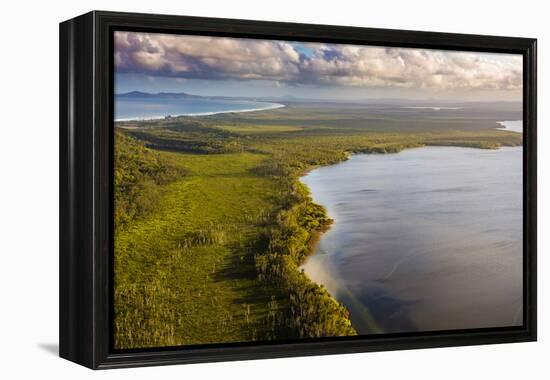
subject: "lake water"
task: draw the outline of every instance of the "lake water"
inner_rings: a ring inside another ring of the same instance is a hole
[[[312,280],[325,286],[331,294],[349,309],[353,325],[362,334],[511,326],[522,325],[522,147],[509,147],[496,150],[450,147],[425,147],[402,151],[397,154],[359,154],[342,163],[313,170],[301,179],[310,188],[314,201],[325,206],[335,222],[321,238],[315,252],[302,267]]]
[[[209,115],[220,113],[237,112],[246,112],[279,108],[285,106],[275,103],[250,101],[246,100],[231,100],[204,98],[180,98],[156,96],[125,99],[115,96],[115,121],[132,120],[159,119],[168,116],[179,116],[186,115],[190,116]]]
[[[513,121],[505,121],[499,122],[497,123],[501,125],[502,126],[496,129],[516,132],[521,133],[523,132],[523,124],[522,120],[515,120]]]

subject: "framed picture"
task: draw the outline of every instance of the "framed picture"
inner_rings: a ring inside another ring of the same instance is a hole
[[[121,367],[531,341],[536,340],[536,43],[535,39],[125,13],[93,12],[60,23],[60,356],[94,369]]]

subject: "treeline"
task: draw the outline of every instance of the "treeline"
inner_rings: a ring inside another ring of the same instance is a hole
[[[141,142],[121,131],[115,130],[114,153],[115,157],[114,178],[115,213],[114,211],[115,226],[119,227],[125,225],[132,220],[148,213],[156,208],[160,201],[160,191],[158,186],[173,181],[185,174],[182,169],[177,168],[164,160],[155,152],[147,147]]]
[[[214,128],[206,126],[199,122],[186,121],[184,122],[174,122],[170,123],[164,122],[161,127],[144,129],[130,132],[134,137],[145,142],[146,145],[152,148],[162,150],[186,152],[190,153],[209,154],[234,153],[245,151],[241,136],[233,134],[218,128]]]
[[[357,335],[352,326],[347,309],[333,298],[324,287],[312,282],[299,268],[311,251],[311,243],[317,233],[328,226],[332,221],[327,217],[325,209],[312,201],[305,186],[295,181],[290,192],[287,196],[289,206],[278,213],[272,226],[266,230],[267,252],[255,254],[255,262],[259,280],[274,284],[288,294],[289,300],[289,309],[283,318],[276,319],[281,330],[288,328],[292,329],[299,337],[307,338]]]

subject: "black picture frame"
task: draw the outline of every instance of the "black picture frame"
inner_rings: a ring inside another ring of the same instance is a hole
[[[536,341],[537,336],[536,249],[537,233],[536,128],[537,122],[536,39],[394,30],[225,19],[94,11],[60,23],[60,308],[60,356],[93,369],[269,358],[438,347]],[[523,119],[524,123],[523,194],[524,321],[522,327],[363,336],[346,339],[324,339],[258,344],[231,344],[159,349],[146,349],[118,352],[113,349],[111,340],[113,267],[112,263],[113,157],[113,48],[112,35],[115,30],[143,31],[303,41],[314,41],[485,52],[517,53],[523,55]]]

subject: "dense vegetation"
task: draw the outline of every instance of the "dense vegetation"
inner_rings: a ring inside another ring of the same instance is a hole
[[[183,174],[183,170],[169,164],[156,152],[146,147],[144,143],[127,136],[121,132],[115,131],[115,138],[116,142],[114,179],[115,197],[115,222],[117,226],[123,225],[149,212],[157,207],[161,197],[160,195],[159,186],[174,180]]]
[[[119,123],[115,146],[116,161],[115,302],[115,343],[117,348],[125,348],[350,335],[355,335],[347,310],[322,287],[310,281],[299,268],[311,251],[317,235],[331,224],[323,207],[312,202],[307,188],[299,182],[299,176],[314,167],[343,161],[353,152],[387,153],[424,145],[451,145],[487,148],[521,144],[521,135],[497,130],[494,117],[475,115],[470,118],[456,118],[443,114],[442,119],[425,118],[423,127],[418,118],[394,120],[380,109],[367,113],[362,110],[296,106],[264,112],[173,118],[163,120]]]

